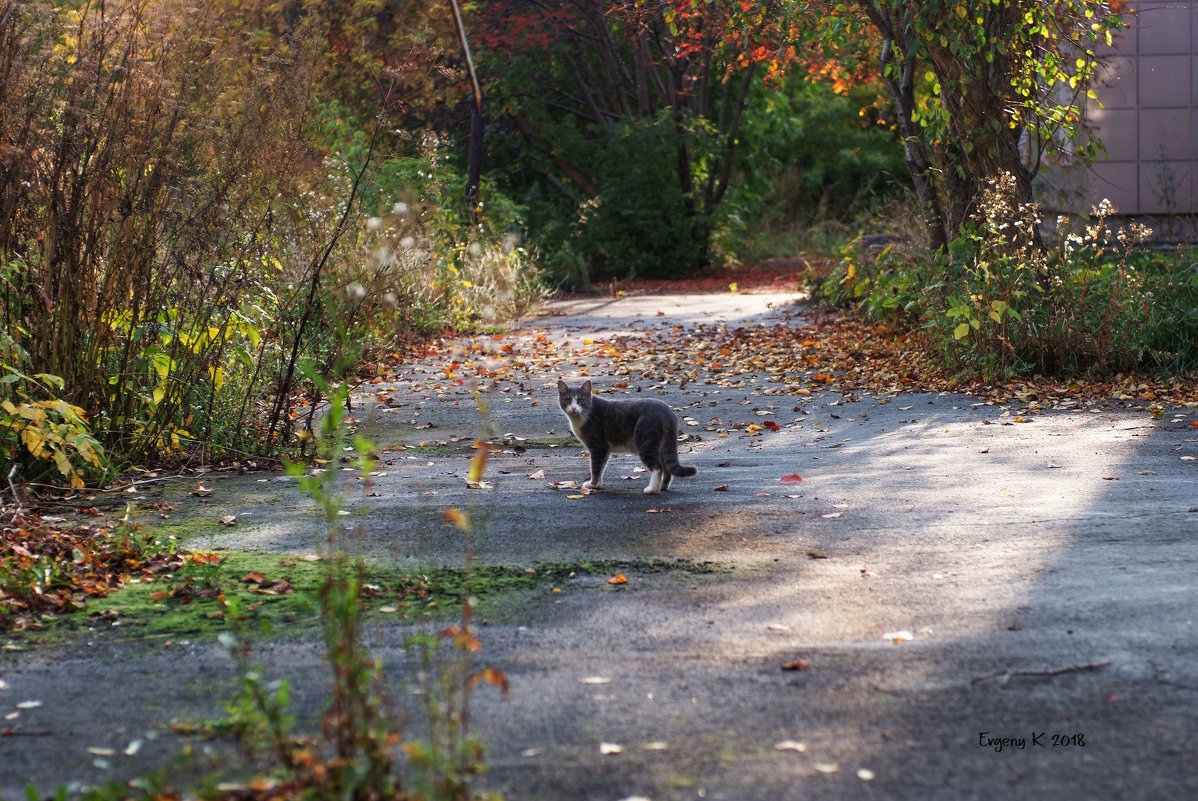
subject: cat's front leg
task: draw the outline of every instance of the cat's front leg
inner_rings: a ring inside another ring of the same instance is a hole
[[[609,458],[610,451],[597,449],[592,448],[590,452],[591,472],[591,478],[583,483],[582,487],[588,489],[601,489],[602,476]]]

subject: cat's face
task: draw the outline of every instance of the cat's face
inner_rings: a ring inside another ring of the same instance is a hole
[[[591,405],[591,394],[592,386],[589,380],[585,381],[579,389],[571,389],[564,381],[559,379],[558,383],[559,399],[559,404],[562,410],[570,417],[584,417]]]

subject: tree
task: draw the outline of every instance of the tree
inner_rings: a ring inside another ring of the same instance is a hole
[[[859,11],[883,39],[880,57],[883,76],[894,103],[906,150],[907,161],[933,245],[942,248],[973,214],[975,202],[987,180],[1004,172],[1013,175],[1019,204],[1032,201],[1032,182],[1044,158],[1063,154],[1078,142],[1081,127],[1080,100],[1087,94],[1098,60],[1093,47],[1122,26],[1120,0],[858,0],[838,7],[845,16]]]
[[[662,247],[661,259],[641,261],[643,272],[692,270],[708,263],[716,211],[733,180],[739,130],[753,81],[775,72],[794,57],[789,19],[782,2],[735,3],[626,0],[499,0],[480,11],[487,28],[477,39],[487,55],[492,81],[499,84],[490,96],[502,104],[507,128],[522,138],[512,149],[526,174],[534,175],[579,210],[579,219],[597,233],[588,254],[601,270],[624,271],[633,248],[614,252],[613,237],[632,236],[643,248]]]

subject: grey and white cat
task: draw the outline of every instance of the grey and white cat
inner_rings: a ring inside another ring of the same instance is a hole
[[[593,395],[591,381],[585,381],[579,389],[571,389],[564,381],[558,380],[559,405],[568,418],[572,432],[590,453],[591,478],[581,486],[593,489],[600,488],[604,470],[612,452],[635,453],[650,471],[650,481],[644,492],[652,495],[667,489],[672,477],[694,476],[697,472],[696,467],[680,465],[677,449],[678,423],[673,408],[658,399],[609,400]]]

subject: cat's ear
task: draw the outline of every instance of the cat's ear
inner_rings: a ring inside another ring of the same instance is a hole
[[[568,385],[560,378],[557,383],[557,388],[560,394],[564,395],[564,394],[568,393],[569,389]]]
[[[590,380],[587,380],[582,384],[581,391],[583,395],[587,395],[591,394],[592,390],[592,385]]]

